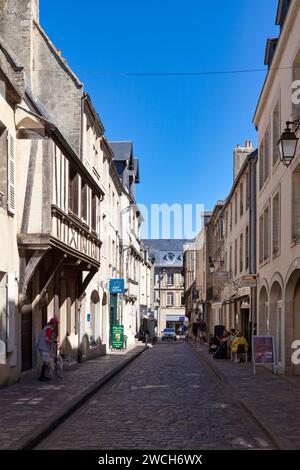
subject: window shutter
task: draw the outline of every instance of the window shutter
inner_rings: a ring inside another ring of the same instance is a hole
[[[7,205],[9,214],[14,215],[16,210],[16,201],[15,178],[15,141],[14,137],[10,134],[8,134],[8,174],[7,172],[8,178],[8,200]]]

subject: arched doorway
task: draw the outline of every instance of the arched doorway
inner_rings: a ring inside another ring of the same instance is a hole
[[[285,310],[286,314],[285,319],[285,335],[286,345],[285,349],[286,355],[286,374],[300,375],[300,365],[294,365],[292,362],[292,343],[296,340],[300,340],[300,269],[295,269],[290,276],[286,286],[285,301]]]
[[[269,333],[269,325],[268,304],[268,295],[267,290],[265,286],[264,285],[261,289],[259,297],[259,306],[258,319],[259,329],[258,334],[261,335],[265,335]]]
[[[280,369],[282,365],[282,313],[283,303],[282,301],[283,297],[282,292],[282,288],[279,282],[275,281],[272,286],[270,291],[269,314],[269,327],[270,333],[275,339],[275,343],[276,361],[278,369]]]

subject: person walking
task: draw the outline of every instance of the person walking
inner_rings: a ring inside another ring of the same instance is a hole
[[[197,322],[194,322],[192,325],[192,334],[194,337],[194,341],[196,344],[198,334],[198,330],[199,326]]]
[[[205,321],[202,319],[201,319],[198,326],[199,330],[200,342],[200,344],[205,344],[206,342],[206,333],[207,327]]]
[[[46,325],[39,334],[37,347],[39,351],[41,357],[42,363],[41,373],[39,379],[41,381],[47,382],[50,379],[46,375],[47,369],[51,360],[51,355],[53,344],[54,339],[55,335],[55,331],[58,325],[58,319],[54,316]]]

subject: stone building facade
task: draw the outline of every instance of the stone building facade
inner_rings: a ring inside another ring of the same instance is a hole
[[[258,245],[257,262],[259,274],[258,291],[258,330],[260,334],[272,334],[275,338],[278,371],[291,375],[300,375],[300,366],[292,364],[293,342],[300,339],[300,244],[299,229],[300,213],[300,146],[292,163],[288,168],[283,165],[277,145],[278,140],[286,125],[286,121],[293,121],[300,118],[300,106],[292,97],[295,90],[295,81],[299,80],[300,48],[300,3],[296,0],[289,1],[279,0],[276,22],[280,29],[280,34],[272,49],[268,40],[266,52],[266,63],[270,68],[254,115],[254,124],[258,130],[259,147],[257,185],[257,235]]]
[[[39,368],[39,358],[35,347],[39,331],[52,316],[59,318],[59,340],[71,362],[84,360],[108,352],[110,344],[112,323],[123,324],[129,343],[133,343],[139,327],[141,294],[139,283],[140,265],[146,265],[140,239],[140,226],[142,218],[135,201],[135,184],[139,182],[139,165],[132,152],[125,164],[124,172],[120,172],[118,156],[105,137],[105,130],[90,97],[60,52],[55,47],[39,23],[39,0],[6,0],[0,3],[0,48],[0,136],[1,154],[0,191],[1,254],[0,259],[0,386],[16,381],[25,374],[36,374]],[[125,277],[126,291],[119,299],[112,299],[109,292],[109,279]]]

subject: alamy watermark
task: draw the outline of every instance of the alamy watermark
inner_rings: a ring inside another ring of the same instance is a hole
[[[194,239],[200,231],[204,223],[204,204],[183,204],[175,203],[171,205],[164,203],[162,204],[152,204],[148,206],[141,204],[138,205],[139,208],[143,217],[143,223],[141,227],[142,238],[147,239]]]
[[[294,351],[294,353],[292,355],[292,361],[293,365],[300,365],[300,340],[295,340],[292,344],[292,348]]]

